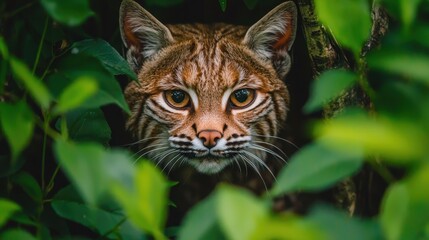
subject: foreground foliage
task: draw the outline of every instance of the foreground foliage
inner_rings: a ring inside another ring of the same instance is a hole
[[[348,108],[331,119],[316,122],[312,127],[314,141],[297,152],[280,174],[274,187],[264,197],[257,197],[242,189],[222,184],[210,197],[193,208],[179,228],[165,229],[168,204],[168,192],[172,184],[149,162],[138,160],[124,149],[111,149],[107,147],[111,137],[111,130],[100,107],[114,104],[125,113],[130,113],[116,77],[125,76],[134,81],[136,77],[120,54],[106,41],[98,39],[73,40],[66,32],[98,14],[90,8],[88,0],[69,1],[43,0],[28,5],[43,24],[32,34],[24,33],[24,38],[38,37],[38,45],[33,44],[23,51],[13,41],[22,35],[0,37],[0,94],[0,140],[9,150],[1,152],[0,161],[1,192],[0,199],[0,239],[29,239],[76,238],[71,235],[74,221],[90,230],[89,236],[111,239],[146,239],[148,235],[158,239],[166,239],[169,234],[184,240],[202,239],[429,239],[429,193],[426,189],[429,182],[429,67],[428,20],[423,17],[429,13],[428,0],[405,1],[387,0],[381,1],[393,18],[393,26],[379,48],[362,57],[361,48],[370,35],[371,27],[370,7],[367,0],[315,1],[320,19],[344,48],[350,52],[356,67],[352,69],[335,69],[324,72],[314,82],[311,96],[304,108],[307,113],[318,111],[344,91],[355,86],[362,88],[373,103],[368,110],[358,106]],[[341,211],[330,206],[316,206],[305,216],[297,216],[291,213],[277,214],[271,211],[271,200],[286,193],[321,191],[357,173],[365,163],[372,166],[389,183],[379,214],[372,219],[351,218]],[[67,176],[70,185],[57,189],[56,184],[60,170]],[[394,166],[403,172],[402,177],[397,179],[386,166]],[[170,5],[181,1],[148,1],[148,4]],[[40,175],[34,175],[33,162],[40,162]],[[21,28],[32,21],[21,18],[16,28]],[[28,155],[33,145],[39,149],[40,155]],[[246,0],[246,5],[253,8],[259,1]],[[221,9],[225,10],[229,3],[220,0]],[[13,14],[2,14],[2,18],[14,18]],[[47,162],[51,154],[57,163]]]

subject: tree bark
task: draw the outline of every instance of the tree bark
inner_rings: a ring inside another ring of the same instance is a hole
[[[339,45],[335,41],[328,30],[321,24],[315,11],[315,7],[314,0],[297,0],[298,5],[301,15],[303,31],[307,46],[313,70],[313,76],[317,77],[321,73],[329,69],[338,68],[342,68],[351,69],[355,68],[348,60],[346,55]],[[372,170],[364,169],[357,179],[347,179],[336,185],[333,190],[335,204],[339,207],[347,211],[351,216],[356,212],[362,212],[362,210],[357,210],[356,207],[361,207],[365,204],[356,201],[363,198],[358,194],[368,194],[368,190],[364,189],[368,183],[367,176],[372,176],[373,172],[367,173]],[[371,103],[368,97],[360,87],[356,87],[344,92],[341,96],[331,103],[324,109],[323,114],[325,118],[331,118],[344,110],[347,106],[360,106],[365,108],[369,108]],[[371,37],[363,47],[361,56],[363,57],[372,49],[379,45],[382,38],[386,33],[388,28],[388,17],[385,11],[378,6],[373,6],[372,14],[373,24]],[[360,186],[358,190],[356,186]]]

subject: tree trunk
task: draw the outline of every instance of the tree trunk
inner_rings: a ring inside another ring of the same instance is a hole
[[[301,16],[303,30],[313,70],[313,75],[316,77],[327,69],[340,68],[352,69],[356,68],[348,61],[347,56],[331,35],[327,29],[321,24],[315,11],[315,7],[314,0],[297,0]],[[361,196],[371,192],[368,188],[371,182],[368,178],[373,179],[373,171],[365,167],[356,179],[347,179],[335,186],[333,190],[335,202],[337,206],[347,211],[350,215],[354,215],[356,212],[360,213],[368,211],[355,208],[364,208],[368,205],[360,202],[367,198]],[[368,97],[360,87],[356,87],[344,92],[340,97],[331,103],[324,109],[323,114],[325,118],[330,118],[336,115],[349,106],[360,106],[365,108],[369,108],[371,104]],[[373,25],[371,37],[362,49],[362,56],[366,55],[368,51],[379,45],[380,41],[387,31],[388,27],[388,18],[386,12],[378,6],[374,6],[372,13]]]

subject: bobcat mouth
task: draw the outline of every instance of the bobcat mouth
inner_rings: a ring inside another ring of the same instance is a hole
[[[212,154],[208,151],[198,151],[194,152],[188,152],[180,153],[189,159],[193,159],[203,161],[205,160],[210,161],[208,160],[218,161],[224,159],[229,159],[239,154],[239,152],[238,152],[216,151],[216,154]]]
[[[245,151],[248,147],[250,142],[250,138],[235,139],[231,141],[228,141],[224,139],[220,139],[215,147],[208,148],[202,144],[201,140],[196,138],[192,141],[188,141],[183,139],[179,139],[175,137],[170,137],[170,146],[174,149],[179,150],[179,154],[183,156],[184,160],[192,166],[199,172],[209,174],[214,174],[219,172],[227,166],[236,161]]]

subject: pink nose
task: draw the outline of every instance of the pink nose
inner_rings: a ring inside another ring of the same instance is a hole
[[[198,138],[202,140],[204,146],[208,147],[206,148],[210,148],[214,147],[219,139],[222,138],[222,133],[218,132],[220,131],[212,130],[204,130],[200,132],[199,132],[197,136]]]

